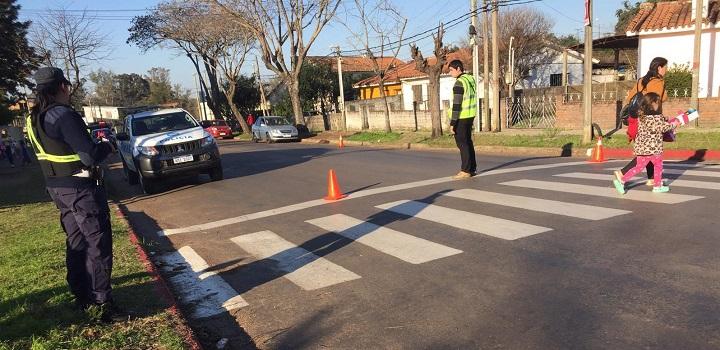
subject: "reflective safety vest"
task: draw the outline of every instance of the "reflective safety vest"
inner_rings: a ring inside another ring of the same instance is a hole
[[[463,99],[461,105],[461,110],[458,119],[463,119],[474,118],[476,113],[477,106],[476,89],[476,83],[474,79],[471,75],[464,73],[458,77],[457,81],[461,82],[463,87]],[[448,111],[448,117],[452,119],[452,104],[451,107]]]
[[[78,154],[74,152],[68,144],[60,140],[56,140],[49,137],[45,132],[40,121],[44,119],[44,112],[37,119],[29,115],[26,119],[26,124],[28,137],[32,145],[40,165],[45,176],[50,177],[71,176],[81,171],[85,168]]]

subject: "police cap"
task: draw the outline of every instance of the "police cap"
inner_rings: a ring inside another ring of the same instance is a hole
[[[70,83],[65,77],[63,72],[60,68],[52,67],[41,67],[35,72],[34,77],[37,85],[49,84],[56,82],[61,82],[65,83],[69,85]]]

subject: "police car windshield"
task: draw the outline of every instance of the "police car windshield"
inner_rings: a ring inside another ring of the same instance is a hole
[[[180,130],[196,127],[198,125],[194,118],[184,112],[176,112],[176,113],[153,115],[132,120],[132,132],[134,136],[138,136],[169,131]]]

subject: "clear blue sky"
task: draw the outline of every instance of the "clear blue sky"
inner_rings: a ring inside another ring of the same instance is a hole
[[[171,49],[155,49],[143,54],[135,47],[125,43],[131,23],[130,18],[144,13],[143,9],[151,8],[159,2],[154,0],[143,1],[139,0],[110,1],[98,0],[54,1],[40,0],[19,0],[21,20],[35,20],[40,16],[47,15],[46,8],[65,8],[69,10],[105,10],[96,13],[102,18],[97,20],[102,30],[109,35],[110,44],[113,48],[112,59],[92,67],[97,68],[109,69],[116,73],[135,73],[144,74],[150,67],[164,67],[170,69],[173,83],[179,83],[185,87],[194,91],[195,87],[192,76],[194,69],[186,57]],[[406,36],[424,31],[435,26],[441,21],[448,21],[469,11],[469,0],[394,0],[402,15],[408,18]],[[584,0],[544,0],[524,5],[539,9],[555,21],[554,31],[557,34],[582,34],[584,10]],[[354,49],[344,26],[338,23],[331,23],[312,46],[310,55],[327,55],[331,46],[340,45],[342,49]],[[622,0],[594,0],[595,32],[612,32],[616,22],[615,11],[622,5]],[[446,30],[446,40],[453,42],[459,41],[467,32],[467,25],[462,24]],[[428,38],[417,43],[424,53],[432,50],[432,39]],[[409,49],[403,48],[398,56],[405,59],[409,56]],[[252,66],[248,64],[246,68],[247,72],[251,72]]]

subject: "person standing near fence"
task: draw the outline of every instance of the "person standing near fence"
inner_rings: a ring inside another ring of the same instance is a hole
[[[476,82],[472,76],[464,73],[463,63],[459,60],[454,60],[449,63],[448,69],[449,73],[452,77],[456,78],[456,82],[453,88],[453,101],[451,109],[448,112],[450,120],[451,130],[461,154],[461,170],[452,178],[457,179],[464,179],[469,178],[475,175],[477,166],[474,147],[472,139],[472,128],[477,106],[476,91]]]

